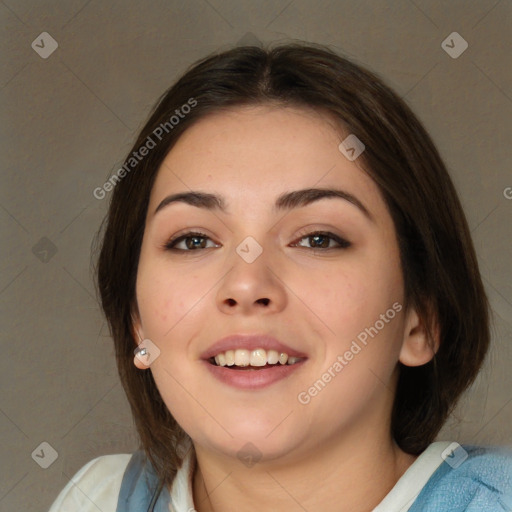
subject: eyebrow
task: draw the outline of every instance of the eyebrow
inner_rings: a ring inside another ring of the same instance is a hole
[[[369,211],[359,199],[349,192],[337,189],[315,188],[308,188],[281,194],[275,201],[274,209],[278,212],[281,211],[287,211],[306,206],[314,202],[327,198],[337,198],[347,201],[355,206],[370,220],[374,223],[374,219]],[[227,214],[227,206],[224,198],[219,195],[197,191],[189,191],[170,195],[164,198],[157,207],[154,213],[155,214],[171,204],[180,202],[199,208],[210,210],[219,210]]]

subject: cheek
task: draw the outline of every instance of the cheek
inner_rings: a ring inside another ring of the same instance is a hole
[[[175,271],[171,271],[164,265],[154,262],[148,265],[142,261],[137,275],[137,301],[138,307],[146,334],[161,337],[192,309],[201,296],[200,291],[197,286],[198,276],[185,276]]]
[[[190,368],[184,362],[179,354],[169,354],[164,352],[160,358],[155,361],[151,367],[151,371],[157,387],[167,408],[183,429],[193,437],[205,434],[201,431],[207,426],[212,429],[212,421],[203,405],[205,401],[204,396],[204,389],[198,388],[190,376]],[[218,436],[224,433],[220,428],[213,433]]]
[[[346,268],[323,278],[321,286],[313,286],[311,278],[302,285],[313,292],[308,295],[308,302],[323,321],[328,330],[328,338],[332,340],[327,349],[332,359],[334,353],[348,349],[353,341],[357,339],[361,341],[384,340],[370,352],[381,355],[388,350],[390,358],[395,358],[394,345],[400,341],[401,316],[397,310],[403,306],[403,288],[401,271],[394,258],[385,259],[377,257],[361,258]]]
[[[370,316],[385,303],[386,305],[390,295],[396,292],[397,287],[391,285],[389,281],[394,279],[388,272],[386,284],[382,281],[383,273],[362,257],[360,263],[348,264],[342,268],[336,268],[327,274],[319,276],[312,273],[301,279],[300,289],[308,291],[304,295],[308,304],[314,304],[318,310],[336,321],[345,324],[347,320],[354,321],[359,318]]]

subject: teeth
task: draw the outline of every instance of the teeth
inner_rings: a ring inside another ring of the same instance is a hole
[[[252,350],[250,357],[250,365],[253,366],[259,367],[264,366],[267,364],[267,355],[265,350],[263,349],[257,349],[253,351]]]
[[[237,349],[235,352],[235,365],[238,366],[244,367],[249,366],[250,362],[250,353],[248,350],[242,349]],[[219,365],[220,363],[220,358],[219,360]]]
[[[268,364],[277,364],[279,361],[279,355],[277,351],[273,350],[268,350],[267,353],[267,360]]]
[[[283,365],[292,365],[301,361],[303,359],[297,357],[291,356],[283,352],[279,352],[271,349],[267,351],[264,349],[259,348],[252,351],[244,349],[229,350],[224,353],[217,354],[214,359],[217,366],[232,366],[245,367],[249,366],[258,367],[262,367],[267,364],[274,365],[278,364]]]
[[[225,362],[227,366],[233,366],[235,363],[235,351],[233,350],[227,350],[225,354]]]

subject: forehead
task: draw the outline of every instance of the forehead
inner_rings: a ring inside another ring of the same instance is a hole
[[[232,108],[211,114],[199,120],[183,133],[160,167],[152,192],[150,204],[154,208],[166,195],[179,191],[200,190],[217,193],[226,197],[228,204],[236,201],[254,204],[272,201],[283,192],[303,188],[340,187],[374,205],[384,207],[376,184],[364,171],[358,161],[350,161],[339,151],[339,144],[347,135],[331,116],[309,109],[259,105]]]

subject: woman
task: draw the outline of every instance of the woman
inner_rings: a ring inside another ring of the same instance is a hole
[[[426,131],[406,105],[378,77],[318,45],[292,44],[268,50],[246,46],[206,58],[187,71],[160,100],[121,169],[108,180],[113,189],[98,265],[98,283],[103,307],[116,348],[117,363],[141,441],[141,450],[134,454],[102,456],[82,468],[54,503],[52,510],[146,511],[226,511],[278,510],[369,511],[512,510],[512,459],[507,451],[433,441],[460,396],[478,374],[489,344],[488,306],[466,220],[449,175]]]

